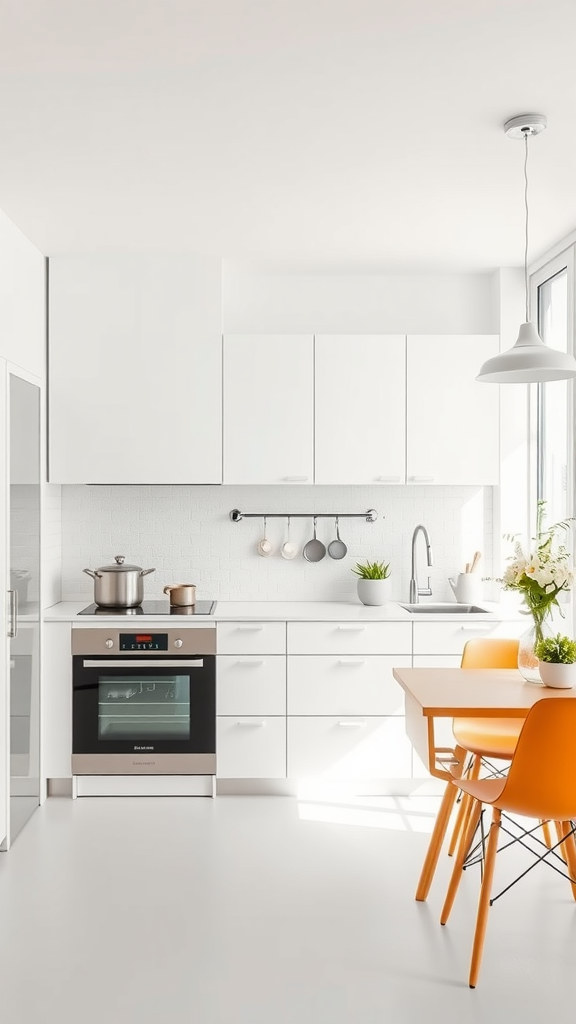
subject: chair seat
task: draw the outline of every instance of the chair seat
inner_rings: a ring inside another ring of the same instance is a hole
[[[457,743],[471,753],[486,757],[512,759],[523,723],[523,719],[507,718],[454,718],[453,723],[453,733]]]

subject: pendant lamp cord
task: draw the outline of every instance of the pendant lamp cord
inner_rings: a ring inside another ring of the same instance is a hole
[[[525,292],[525,321],[529,322],[529,306],[528,283],[528,245],[529,239],[528,232],[529,222],[528,195],[528,176],[527,172],[528,160],[528,137],[530,133],[527,130],[524,134],[525,150],[524,170],[525,188],[524,192],[525,214],[525,241],[524,264]]]

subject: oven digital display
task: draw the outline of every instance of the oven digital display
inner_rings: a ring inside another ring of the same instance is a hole
[[[119,638],[119,649],[122,651],[168,651],[168,633],[120,633]]]

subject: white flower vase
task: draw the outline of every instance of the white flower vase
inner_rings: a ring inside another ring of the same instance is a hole
[[[390,581],[388,577],[384,579],[359,579],[357,582],[357,591],[359,599],[364,605],[371,606],[381,606],[387,604],[390,599]]]
[[[539,661],[539,674],[542,681],[546,686],[554,688],[572,688],[576,683],[576,664],[550,663]]]

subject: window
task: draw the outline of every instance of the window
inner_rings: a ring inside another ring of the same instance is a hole
[[[547,523],[551,524],[572,514],[572,475],[571,471],[572,433],[569,429],[571,410],[569,381],[557,381],[537,385],[536,411],[537,425],[536,497],[547,501]],[[532,279],[533,295],[536,301],[538,331],[543,341],[551,347],[565,352],[572,349],[571,299],[572,293],[572,251],[545,265]]]

